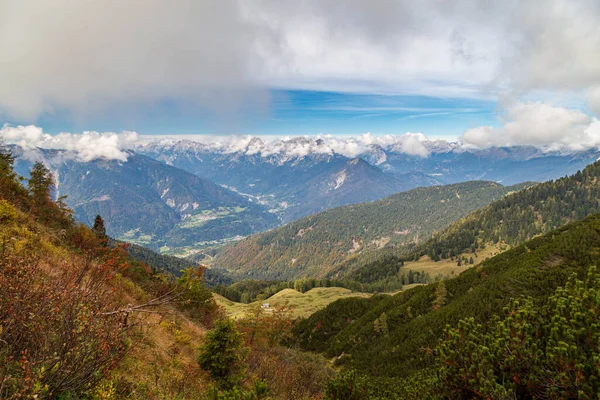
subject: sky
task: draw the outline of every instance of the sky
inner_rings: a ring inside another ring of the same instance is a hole
[[[362,135],[404,135],[407,131],[435,138],[459,140],[476,147],[525,144],[555,148],[581,149],[600,146],[600,3],[596,0],[507,0],[503,1],[445,0],[315,0],[293,1],[261,0],[126,0],[29,0],[0,0],[0,126],[14,137],[17,127],[35,126],[47,134],[132,131],[144,135],[192,134],[221,135]]]

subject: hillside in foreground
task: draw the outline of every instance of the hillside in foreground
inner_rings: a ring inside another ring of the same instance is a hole
[[[72,213],[62,201],[54,202],[52,174],[42,163],[34,164],[25,188],[12,168],[13,159],[9,152],[0,151],[0,397],[4,399],[140,399],[265,398],[268,391],[270,398],[312,398],[322,396],[327,380],[335,374],[322,358],[278,346],[279,340],[289,334],[289,320],[282,315],[259,315],[233,323],[225,318],[202,281],[202,268],[187,268],[177,277],[161,271],[154,271],[144,263],[131,259],[123,248],[109,246],[102,218],[96,218],[93,230],[74,221]],[[215,345],[224,337],[227,344],[225,348]],[[169,264],[177,264],[172,260],[163,261]]]
[[[291,279],[305,277],[322,277],[341,264],[354,260],[359,260],[368,254],[425,240],[434,233],[471,212],[501,198],[509,193],[531,185],[523,184],[507,187],[492,182],[474,181],[459,184],[421,188],[396,194],[375,202],[344,206],[313,215],[267,232],[251,236],[221,250],[214,262],[214,266],[231,271],[241,277],[263,279]]]

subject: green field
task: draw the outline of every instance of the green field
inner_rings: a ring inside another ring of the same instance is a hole
[[[217,219],[225,217],[231,214],[243,212],[247,208],[235,206],[237,207],[219,207],[216,209],[204,210],[185,219],[177,225],[181,228],[188,229],[197,228],[203,226],[206,222]]]
[[[116,237],[116,239],[126,242],[137,244],[143,246],[148,246],[152,241],[153,237],[152,235],[141,232],[139,228],[127,231],[120,236]]]
[[[269,312],[274,308],[280,308],[284,307],[289,308],[292,318],[306,317],[323,308],[329,304],[341,298],[354,297],[368,297],[372,294],[365,293],[353,292],[349,289],[334,287],[316,288],[310,290],[305,293],[301,293],[293,289],[285,289],[277,293],[266,300],[262,300],[247,304],[239,303],[231,301],[217,294],[213,295],[217,303],[222,306],[228,315],[235,319],[243,317],[251,312],[250,311],[260,307],[265,303],[269,304],[270,308],[265,308],[265,312]]]

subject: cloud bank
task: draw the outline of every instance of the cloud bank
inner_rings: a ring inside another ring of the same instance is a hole
[[[62,133],[53,136],[43,132],[42,128],[33,125],[12,127],[5,124],[0,130],[0,137],[5,144],[15,144],[27,151],[38,148],[67,150],[73,157],[80,161],[86,162],[101,158],[122,161],[127,161],[126,149],[131,148],[138,139],[138,135],[133,132],[112,133],[84,132],[80,134]]]
[[[574,152],[600,148],[600,120],[588,116],[580,111],[551,106],[537,102],[518,104],[507,111],[503,125],[499,127],[486,126],[469,129],[455,142],[431,139],[421,133],[406,133],[402,135],[373,135],[369,133],[354,137],[322,135],[291,137],[257,136],[215,136],[193,135],[156,136],[140,135],[134,132],[84,132],[79,134],[65,133],[50,136],[37,126],[14,126],[4,125],[0,130],[0,143],[17,145],[33,154],[36,148],[67,150],[62,156],[84,162],[100,159],[127,161],[128,149],[144,153],[161,154],[173,151],[210,152],[224,154],[241,154],[266,158],[274,156],[281,162],[316,155],[340,155],[350,158],[361,157],[376,165],[386,161],[386,152],[424,158],[432,153],[454,151],[468,151],[503,146],[533,146],[545,151]]]
[[[487,126],[473,128],[466,131],[461,138],[465,145],[476,148],[484,148],[496,146],[530,145],[549,150],[560,150],[577,151],[600,147],[600,121],[577,110],[553,106],[540,102],[516,103],[507,109],[503,118],[503,125],[498,128]]]

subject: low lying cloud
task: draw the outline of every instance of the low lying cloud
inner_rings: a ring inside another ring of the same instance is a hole
[[[272,137],[240,136],[218,137],[212,136],[202,137],[196,136],[191,140],[181,136],[155,140],[150,136],[144,136],[140,138],[140,145],[144,151],[149,149],[160,152],[170,148],[206,150],[225,154],[240,153],[247,155],[257,155],[264,157],[279,155],[288,159],[293,158],[300,158],[314,154],[329,155],[341,155],[349,158],[353,158],[372,153],[378,149],[415,156],[426,157],[431,153],[427,145],[433,142],[421,133],[408,133],[401,135],[374,135],[368,133],[355,137],[347,137],[328,135],[305,136],[295,137]]]
[[[483,148],[499,146],[530,145],[547,150],[578,151],[600,147],[600,122],[578,110],[561,107],[557,107],[539,102],[516,103],[507,109],[503,118],[503,125],[498,128],[487,126],[473,128],[466,131],[461,138],[462,142],[468,147]]]
[[[127,155],[125,149],[131,148],[138,139],[138,135],[134,132],[126,132],[118,133],[108,132],[102,133],[87,131],[80,134],[64,133],[53,135],[43,132],[42,128],[33,125],[13,127],[5,124],[0,130],[0,137],[5,144],[15,144],[27,151],[34,150],[38,148],[67,150],[79,161],[87,162],[95,159],[104,158],[112,160],[127,161]]]
[[[402,135],[373,135],[369,133],[354,137],[325,135],[290,137],[258,136],[204,136],[200,135],[146,136],[131,132],[84,132],[80,134],[64,133],[50,135],[37,126],[16,126],[4,125],[0,130],[0,143],[17,145],[33,155],[37,148],[67,150],[63,157],[85,162],[101,158],[126,162],[129,149],[149,154],[160,154],[175,151],[209,152],[225,154],[241,153],[248,156],[275,157],[278,163],[313,155],[341,155],[349,158],[362,157],[376,163],[385,162],[385,153],[393,153],[425,158],[434,152],[461,151],[493,147],[530,145],[546,151],[581,151],[595,148],[600,149],[600,120],[589,116],[578,110],[557,107],[537,102],[518,103],[506,111],[500,127],[482,126],[467,130],[457,142],[430,139],[421,133],[406,133]]]

